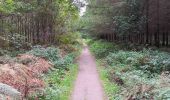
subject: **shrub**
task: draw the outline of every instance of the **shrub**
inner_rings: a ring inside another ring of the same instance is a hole
[[[60,95],[61,91],[59,87],[55,86],[56,87],[49,87],[45,88],[44,93],[40,93],[34,94],[31,98],[30,96],[29,100],[35,100],[36,97],[38,100],[60,100]]]
[[[110,53],[106,58],[107,63],[110,65],[121,65],[123,64],[131,66],[139,70],[142,70],[146,72],[157,73],[161,73],[163,71],[169,71],[170,69],[170,54],[163,52],[154,51],[148,50],[149,51],[144,50],[140,52],[130,51],[121,51],[114,53]]]
[[[99,40],[101,41],[97,41],[91,42],[93,44],[90,44],[90,50],[94,53],[97,58],[101,58],[106,57],[109,53],[110,52],[114,52],[116,48],[114,44],[103,41]]]
[[[0,56],[2,56],[10,52],[6,50],[0,48]]]
[[[150,55],[148,56],[148,60],[142,64],[144,65],[142,67],[141,65],[139,69],[146,70],[152,73],[161,73],[163,71],[170,71],[170,55],[169,53],[156,51],[148,50],[149,51],[143,50],[145,51],[141,51],[146,55]]]
[[[43,100],[59,100],[60,96],[59,95],[61,91],[58,87],[48,87],[47,89],[46,87],[45,94],[46,92],[45,99]]]
[[[62,57],[60,50],[60,49],[52,47],[44,48],[40,46],[37,46],[35,47],[30,51],[27,53],[34,54],[32,55],[43,57],[49,60],[53,64],[55,68],[63,69],[67,69],[68,65],[72,63],[74,59],[76,54],[75,53],[71,53]]]
[[[76,32],[72,33],[64,34],[57,36],[57,40],[61,43],[59,44],[81,44],[81,41],[79,39],[81,38],[80,33]]]
[[[61,58],[60,50],[57,48],[52,47],[44,48],[40,46],[35,46],[35,48],[34,46],[32,50],[27,53],[32,54],[34,54],[32,55],[43,57],[51,61],[52,62],[53,62]]]
[[[109,74],[108,75],[108,80],[117,84],[121,86],[122,86],[121,91],[119,91],[116,95],[114,94],[111,96],[113,100],[114,99],[118,100],[126,99],[130,100],[133,99],[142,100],[140,99],[148,100],[152,99],[159,100],[168,100],[170,97],[169,80],[169,76],[162,78],[162,74],[161,73],[165,72],[165,75],[169,75],[170,67],[170,54],[166,52],[154,51],[155,50],[146,49],[139,51],[131,51],[121,50],[117,51],[114,47],[108,54],[109,49],[108,52],[107,50],[106,52],[102,42],[97,42],[90,41],[92,45],[91,44],[91,48],[95,55],[99,55],[103,53],[108,53],[104,59],[100,60],[106,64],[103,64],[107,66],[106,68]],[[104,48],[104,51],[99,51],[103,48]],[[100,45],[103,46],[103,47],[100,47]],[[108,45],[107,43],[104,45]],[[124,83],[122,84],[119,83]]]
[[[11,46],[15,49],[18,50],[22,48],[26,49],[24,48],[30,48],[31,46],[31,44],[27,42],[23,42],[25,38],[25,37],[17,33],[11,33],[13,34],[9,34],[8,37],[9,40],[6,41],[9,41],[10,45]]]
[[[158,89],[156,91],[156,95],[154,96],[155,100],[157,99],[162,100],[169,100],[170,98],[170,88],[168,87],[160,89]]]
[[[126,51],[121,51],[114,53],[110,53],[106,58],[107,61],[109,65],[112,65],[113,63],[116,64],[129,64],[133,66],[139,66],[140,64],[140,58],[141,60],[144,56],[144,55],[138,52],[136,52],[130,51],[132,52]]]
[[[12,57],[16,57],[17,55],[25,52],[24,50],[5,50],[0,48],[0,56],[8,55]]]

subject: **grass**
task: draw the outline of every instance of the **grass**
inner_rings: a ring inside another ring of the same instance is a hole
[[[44,79],[47,85],[46,89],[45,90],[45,95],[43,96],[44,95],[39,96],[39,100],[69,100],[69,98],[71,94],[74,84],[74,82],[76,78],[78,70],[78,65],[74,64],[70,64],[69,69],[69,71],[65,71],[57,70],[50,72],[47,76],[46,75]]]
[[[62,55],[62,50],[58,48],[52,47],[45,48],[41,47],[35,47],[35,49],[30,52],[28,52],[37,56],[43,57],[49,60],[54,66],[54,68],[52,68],[46,76],[45,74],[43,78],[46,84],[46,86],[43,94],[39,94],[38,92],[37,96],[39,100],[68,100],[70,96],[73,86],[73,82],[74,82],[78,71],[78,67],[76,63],[74,62],[77,56],[80,54],[81,48],[78,47],[76,51],[71,51],[63,56]],[[36,97],[36,95],[32,97]]]
[[[74,84],[74,82],[76,78],[78,71],[78,65],[74,64],[72,65],[71,66],[73,67],[70,67],[70,71],[66,74],[66,76],[63,80],[60,85],[61,85],[61,88],[62,86],[65,90],[65,92],[61,94],[61,100],[69,100],[69,98],[71,94]]]
[[[103,67],[102,64],[101,60],[97,60],[97,68],[99,72],[100,80],[101,78],[102,82],[105,92],[107,95],[109,99],[109,100],[115,97],[113,97],[113,94],[116,94],[119,90],[120,89],[119,86],[118,86],[114,83],[109,80],[108,78],[109,76],[108,71],[105,67],[104,69],[104,65]]]

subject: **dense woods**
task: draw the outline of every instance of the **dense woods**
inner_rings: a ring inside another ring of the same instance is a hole
[[[90,47],[91,52],[95,55],[99,68],[100,76],[103,82],[104,90],[108,96],[109,100],[168,100],[170,92],[169,88],[170,84],[168,83],[169,79],[170,64],[169,63],[170,58],[169,49],[169,23],[169,6],[170,2],[167,0],[88,0],[87,11],[86,15],[82,19],[82,32],[86,32],[90,33],[91,39],[87,38],[87,42]],[[166,49],[169,52],[162,51],[161,52],[162,48]]]
[[[1,12],[0,17],[1,35],[1,46],[7,45],[3,43],[2,42],[8,42],[9,45],[12,46],[11,42],[24,43],[23,45],[34,44],[32,45],[39,44],[52,43],[56,43],[57,41],[57,35],[74,31],[73,23],[78,17],[78,8],[73,5],[71,1],[63,0],[57,0],[45,1],[33,0],[29,1],[17,0],[16,1],[10,0],[3,0],[5,1],[1,1]]]
[[[150,45],[159,47],[164,46],[168,47],[169,45],[169,28],[168,30],[169,24],[169,6],[170,2],[167,1],[169,0],[155,0],[157,1],[149,0],[99,0],[95,1],[89,0],[89,2],[91,2],[88,6],[88,8],[90,12],[85,16],[90,16],[90,18],[84,18],[90,20],[90,24],[89,24],[91,28],[89,28],[91,32],[96,34],[99,37],[105,39],[109,41],[116,41],[127,42],[131,43],[138,44]]]
[[[70,0],[0,0],[0,99],[5,100],[60,100],[67,100],[71,91],[73,82],[75,78],[77,70],[77,66],[74,60],[81,50],[81,46],[82,42],[80,40],[81,38],[79,32],[77,32],[77,28],[76,24],[79,18],[79,7]]]

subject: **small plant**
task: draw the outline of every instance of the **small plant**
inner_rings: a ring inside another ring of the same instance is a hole
[[[42,57],[47,59],[51,61],[52,62],[61,58],[60,50],[58,48],[50,47],[46,48],[39,46],[35,46],[35,48],[34,46],[32,50],[27,53],[32,54],[33,54],[33,55]]]
[[[109,65],[116,64],[124,64],[134,66],[140,66],[141,63],[140,62],[141,59],[145,57],[142,53],[138,52],[136,52],[130,51],[132,52],[126,51],[119,51],[115,53],[110,53],[106,58],[107,61]]]
[[[76,54],[75,53],[71,53],[62,57],[60,50],[60,49],[52,47],[44,48],[40,46],[38,46],[34,47],[30,52],[27,53],[32,54],[33,54],[33,55],[42,57],[47,59],[53,64],[55,68],[63,69],[67,69],[68,65],[72,63],[74,59]]]
[[[56,87],[47,87],[44,92],[45,92],[45,95],[39,94],[38,97],[39,100],[60,100],[60,97],[61,91],[58,87],[54,86]]]
[[[72,67],[72,65],[74,60],[77,55],[77,52],[73,52],[68,54],[63,55],[60,50],[60,49],[52,47],[45,48],[40,46],[37,46],[27,53],[32,54],[41,57],[42,57],[48,60],[54,65],[55,69],[52,70],[54,71],[50,71],[44,78],[45,82],[46,80],[47,87],[45,89],[43,94],[35,94],[37,95],[33,96],[33,99],[37,97],[40,100],[59,100],[64,98],[69,98],[65,95],[70,95],[67,93],[71,92],[67,90],[71,90],[71,87],[73,79],[75,76],[76,75],[72,76],[70,74],[75,74],[77,73],[73,72],[70,71],[74,71],[78,68]],[[67,99],[63,99],[65,100]]]
[[[74,32],[72,33],[64,34],[57,36],[57,40],[61,43],[59,44],[66,44],[64,45],[71,44],[81,44],[81,41],[79,39],[81,38],[80,33],[76,32]]]
[[[128,51],[127,49],[123,49],[117,50],[116,46],[112,46],[116,48],[107,48],[110,43],[105,42],[107,43],[96,41],[89,41],[89,42],[91,46],[91,51],[99,58],[103,58],[99,60],[101,61],[99,62],[103,65],[101,66],[106,66],[105,68],[101,70],[101,74],[104,70],[105,71],[107,76],[105,76],[106,80],[104,80],[105,84],[104,87],[109,97],[109,99],[118,100],[125,100],[123,99],[132,100],[132,99],[139,100],[152,100],[150,99],[159,100],[169,100],[170,97],[169,92],[170,94],[169,83],[169,77],[170,76],[162,78],[162,73],[164,73],[169,76],[170,67],[170,54],[166,52],[155,51],[150,49],[146,49],[139,51]],[[112,90],[115,84],[116,84],[120,87],[120,91],[116,90],[114,94]],[[106,84],[107,82],[113,84],[113,86]]]
[[[95,41],[91,44],[90,45],[90,50],[94,53],[97,58],[101,58],[106,57],[109,53],[110,52],[114,52],[116,48],[114,44],[103,41]]]

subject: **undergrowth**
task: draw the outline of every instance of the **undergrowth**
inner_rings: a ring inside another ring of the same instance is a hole
[[[112,52],[116,50],[118,48],[114,46],[117,46],[113,44],[115,43],[109,43],[101,40],[97,41],[93,42],[95,41],[90,40],[91,41],[88,41],[89,46],[90,44],[90,50],[94,53],[97,58],[101,58],[105,57],[110,53],[108,52]]]
[[[102,60],[97,60],[98,72],[99,70],[100,77],[102,81],[104,88],[105,92],[106,92],[109,99],[113,98],[115,96],[112,94],[115,94],[119,91],[120,87],[116,84],[111,82],[109,79],[109,73],[108,69],[100,65],[104,63],[100,61]]]
[[[35,47],[30,51],[27,53],[32,54],[33,54],[33,55],[42,57],[48,60],[53,64],[55,68],[60,69],[67,69],[68,65],[72,63],[73,63],[74,58],[77,56],[76,53],[72,53],[65,55],[64,54],[64,58],[61,54],[61,52],[59,48],[52,47],[44,48],[40,46],[37,46]]]
[[[77,72],[77,65],[74,64],[74,62],[75,58],[79,55],[80,51],[81,50],[75,51],[77,52],[65,53],[63,54],[61,49],[53,47],[49,47],[45,48],[41,46],[37,46],[32,49],[32,50],[28,52],[28,54],[32,54],[36,56],[42,57],[46,59],[54,65],[54,68],[48,72],[48,74],[44,76],[44,79],[46,83],[46,88],[45,88],[43,93],[34,94],[36,95],[32,98],[38,97],[39,100],[68,100],[68,99],[70,95],[71,89],[72,91],[73,82],[76,76]]]
[[[169,82],[170,78],[170,53],[165,52],[161,51],[157,51],[149,49],[144,49],[139,51],[135,51],[135,49],[129,50],[123,48],[116,44],[110,43],[103,41],[99,40],[99,41],[90,40],[88,42],[90,46],[90,49],[97,58],[100,59],[99,64],[99,65],[104,67],[99,68],[100,74],[101,74],[101,78],[104,82],[104,86],[106,93],[107,93],[110,100],[135,100],[169,100],[170,98],[170,88],[167,88],[170,86]]]
[[[46,81],[47,86],[44,91],[44,94],[37,94],[39,99],[40,100],[68,100],[71,93],[72,88],[73,84],[74,79],[75,80],[77,72],[78,66],[74,64],[73,64],[69,66],[69,71],[65,72],[65,71],[56,70],[52,72],[51,72],[47,75],[44,77],[45,83]]]
[[[17,57],[21,56],[17,54],[20,54],[33,55],[38,58],[43,58],[51,64],[48,64],[54,66],[47,69],[47,72],[41,74],[38,78],[43,80],[46,84],[40,91],[36,91],[24,99],[33,100],[68,100],[71,92],[74,80],[75,80],[78,68],[78,67],[79,66],[75,65],[75,61],[76,57],[80,54],[82,44],[81,37],[79,34],[80,33],[73,33],[71,34],[60,35],[58,39],[59,43],[57,47],[53,46],[50,46],[50,47],[38,45],[39,46],[33,46],[30,51],[26,50],[21,51],[23,50],[14,51],[14,49],[11,53],[9,50],[6,50],[0,49],[0,55],[2,59],[2,62],[0,58],[0,63],[5,64],[3,63],[11,59],[11,62],[16,62],[20,63],[21,62]],[[35,63],[37,63],[36,60]],[[5,59],[3,58],[6,57]],[[29,59],[28,62],[30,61]]]

